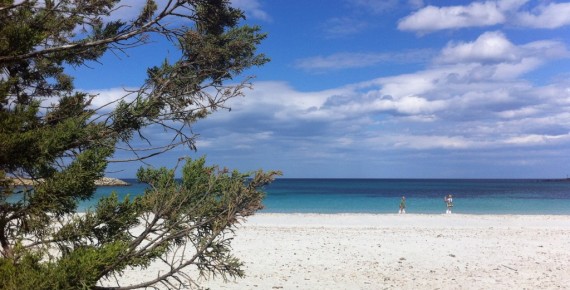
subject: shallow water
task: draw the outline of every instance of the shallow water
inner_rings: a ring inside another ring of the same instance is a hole
[[[267,194],[262,212],[299,213],[397,213],[401,196],[406,195],[407,213],[444,213],[446,208],[443,197],[448,194],[452,194],[454,198],[453,212],[469,214],[545,214],[570,215],[570,182],[563,180],[558,181],[530,179],[505,180],[441,179],[279,179],[265,188]],[[92,200],[82,203],[79,210],[84,210],[95,203],[102,196],[107,195],[114,191],[118,193],[120,198],[124,198],[127,194],[134,195],[142,193],[146,186],[133,180],[125,180],[133,184],[127,187],[100,187]]]

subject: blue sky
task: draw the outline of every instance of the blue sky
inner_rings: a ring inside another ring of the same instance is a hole
[[[196,124],[193,131],[199,134],[197,152],[177,150],[150,160],[153,165],[173,167],[178,157],[207,155],[208,162],[242,170],[281,169],[285,177],[382,178],[563,178],[570,173],[570,3],[561,1],[536,1],[514,0],[484,1],[361,0],[305,1],[234,0],[232,4],[245,10],[248,24],[260,25],[269,35],[259,49],[273,60],[265,66],[247,71],[245,75],[256,75],[253,90],[247,90],[244,98],[230,100],[231,112],[220,111]],[[159,42],[131,51],[126,55],[106,55],[99,64],[75,70],[76,88],[99,93],[101,101],[122,95],[124,88],[135,87],[143,81],[146,67],[160,63],[165,55],[176,56],[176,50]],[[133,176],[138,164],[113,164],[109,169],[112,175],[123,177]],[[161,139],[160,132],[147,131]],[[130,0],[132,7],[140,4]]]

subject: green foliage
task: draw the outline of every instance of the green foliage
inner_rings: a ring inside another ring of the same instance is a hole
[[[165,168],[155,169],[140,169],[138,175],[140,181],[148,183],[149,187],[143,194],[133,199],[126,198],[120,202],[115,194],[101,199],[95,209],[84,214],[71,216],[53,233],[49,249],[61,256],[43,262],[41,253],[23,250],[16,265],[7,259],[0,259],[0,289],[90,289],[103,278],[112,276],[134,267],[147,268],[151,263],[164,259],[179,249],[186,249],[186,258],[169,264],[167,269],[193,267],[205,275],[220,275],[224,277],[240,277],[244,275],[241,262],[231,254],[230,240],[226,235],[232,232],[240,221],[262,207],[263,186],[271,182],[278,172],[245,174],[205,165],[205,158],[188,160],[182,170],[183,174],[180,181],[176,180],[172,171]],[[178,272],[167,272],[160,277],[165,280],[178,281]],[[143,282],[138,286],[143,287],[153,285]]]
[[[168,1],[162,9],[153,0],[147,0],[134,19],[106,21],[119,7],[119,0],[76,1],[72,0],[38,0],[18,1],[0,0],[0,289],[101,289],[103,281],[134,267],[145,269],[152,263],[169,261],[165,272],[141,282],[140,287],[183,281],[179,273],[183,268],[194,266],[204,275],[243,276],[240,262],[231,255],[229,246],[231,238],[225,237],[241,219],[252,214],[261,207],[262,189],[277,173],[243,174],[206,166],[204,159],[187,160],[181,182],[176,181],[173,169],[141,169],[137,176],[150,187],[142,196],[119,201],[114,194],[100,200],[96,209],[81,215],[76,214],[77,202],[92,198],[95,188],[94,181],[103,176],[111,157],[122,147],[130,148],[139,161],[179,146],[195,149],[191,124],[222,107],[228,99],[243,95],[242,90],[249,86],[249,78],[237,83],[234,79],[249,67],[262,65],[269,60],[255,49],[266,36],[258,28],[238,24],[244,18],[243,11],[232,8],[227,0]],[[165,38],[180,50],[180,59],[147,69],[148,77],[143,86],[101,107],[93,107],[92,102],[97,96],[76,90],[67,68],[97,61],[107,52],[127,53],[130,47],[146,44],[151,33]],[[172,143],[153,145],[143,131],[149,126],[160,127],[173,135]],[[165,260],[180,247],[192,248],[182,260]],[[16,187],[14,179],[31,179],[34,186]],[[135,149],[130,143],[139,140],[148,141],[148,148]],[[183,26],[172,18],[177,17],[185,21]]]
[[[6,259],[0,259],[0,289],[12,290],[21,289],[43,289],[47,290],[56,289],[92,289],[99,278],[97,274],[99,273],[102,266],[108,264],[107,262],[115,258],[124,250],[125,245],[119,242],[112,242],[99,247],[88,247],[78,248],[56,260],[42,262],[40,254],[26,254],[15,264]]]

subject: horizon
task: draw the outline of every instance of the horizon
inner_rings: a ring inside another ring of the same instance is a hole
[[[436,180],[440,181],[445,180],[457,180],[490,181],[494,180],[501,181],[509,180],[518,181],[516,180],[525,181],[529,181],[533,180],[540,181],[550,181],[555,182],[570,181],[570,177],[558,178],[463,178],[459,177],[449,178],[417,178],[413,177],[391,178],[375,177],[371,178],[353,177],[355,178],[343,177],[281,177],[277,176],[275,180],[283,179],[284,180],[408,180],[406,181],[415,180]],[[124,180],[137,180],[137,177],[117,177],[117,179]],[[176,179],[181,179],[181,177],[176,177]]]
[[[492,1],[426,1],[421,0],[393,1],[358,0],[310,1],[233,0],[233,4],[245,11],[247,19],[244,24],[259,25],[268,37],[257,50],[273,60],[264,66],[246,71],[243,76],[254,75],[253,90],[244,91],[246,97],[233,99],[227,103],[231,111],[221,110],[194,125],[191,130],[198,134],[197,152],[178,149],[147,160],[153,166],[174,167],[179,157],[188,156],[195,158],[206,154],[208,163],[243,171],[266,170],[281,170],[286,178],[365,178],[442,179],[560,179],[560,172],[570,172],[570,87],[570,3],[559,1],[500,0]],[[177,50],[152,37],[153,43],[127,50],[126,54],[108,53],[96,63],[70,69],[77,89],[99,94],[95,105],[124,94],[124,90],[143,84],[147,67],[160,64],[164,58],[175,59]],[[133,176],[141,163],[113,164],[108,167],[108,175],[114,177]],[[129,19],[145,1],[123,0],[124,5],[113,17]],[[143,132],[159,142],[169,136],[149,126]],[[126,157],[125,153],[118,152],[116,158]]]

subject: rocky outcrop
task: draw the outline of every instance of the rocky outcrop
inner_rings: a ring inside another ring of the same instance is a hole
[[[35,180],[23,178],[16,178],[6,177],[6,178],[8,181],[10,183],[17,186],[32,186],[37,183],[42,182],[43,182],[43,179]]]
[[[122,180],[116,178],[104,177],[100,179],[95,181],[95,185],[98,186],[129,186],[130,184]],[[30,179],[21,179],[11,178],[13,185],[32,186],[38,182],[42,182],[43,180],[41,179],[34,181]]]
[[[116,178],[104,177],[100,179],[96,181],[95,180],[95,185],[100,186],[129,186],[130,184],[122,180]]]

